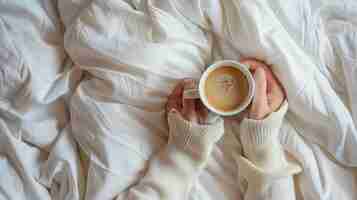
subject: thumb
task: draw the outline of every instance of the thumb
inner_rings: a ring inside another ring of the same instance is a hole
[[[256,68],[255,72],[253,75],[255,82],[256,87],[255,88],[255,92],[250,113],[251,117],[256,119],[263,118],[268,114],[269,110],[267,98],[267,80],[265,72],[265,70],[261,68]]]
[[[256,69],[254,74],[253,77],[255,81],[256,88],[255,89],[255,95],[253,100],[253,104],[258,104],[262,102],[267,102],[267,82],[266,75],[264,69],[260,68],[259,68],[257,69]]]

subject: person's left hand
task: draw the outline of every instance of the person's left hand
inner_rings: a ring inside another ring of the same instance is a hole
[[[253,75],[255,82],[256,86],[256,90],[251,105],[245,110],[237,116],[226,118],[230,121],[233,121],[239,123],[245,118],[248,117],[253,119],[260,120],[264,118],[271,113],[279,109],[281,105],[285,99],[285,92],[281,84],[268,65],[263,62],[259,61],[255,59],[243,59],[239,62],[249,66],[249,69]]]
[[[240,61],[243,64],[249,65],[249,69],[253,75],[255,83],[256,88],[255,89],[255,93],[251,105],[249,109],[249,116],[247,117],[257,120],[261,120],[268,116],[271,113],[277,111],[285,100],[285,92],[281,84],[268,65],[260,61],[253,59],[247,59]]]

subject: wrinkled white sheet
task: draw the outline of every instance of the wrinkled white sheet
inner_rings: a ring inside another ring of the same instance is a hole
[[[125,197],[125,191],[144,175],[148,158],[166,143],[167,126],[163,110],[166,98],[175,83],[181,78],[192,77],[198,78],[205,67],[216,60],[255,57],[272,64],[273,69],[286,89],[290,107],[290,111],[281,133],[282,145],[302,164],[304,172],[296,178],[299,199],[356,199],[356,179],[353,167],[357,165],[357,131],[355,126],[357,119],[357,91],[353,88],[357,81],[357,4],[353,1],[334,1],[234,0],[61,0],[57,1],[45,0],[0,0],[0,199],[111,199]],[[233,158],[234,154],[240,153],[240,145],[227,123],[227,132],[215,149],[210,162],[192,192],[191,199],[240,199],[239,174]],[[89,158],[89,163],[81,162],[80,151]]]

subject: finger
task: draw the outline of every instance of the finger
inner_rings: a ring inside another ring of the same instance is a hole
[[[271,80],[268,79],[268,91],[267,89],[268,97],[268,103],[270,107],[272,112],[277,110],[285,99],[285,92],[283,87],[277,77],[271,72],[271,76],[270,78]]]
[[[282,87],[276,84],[272,86],[272,89],[270,93],[268,93],[268,100],[269,108],[270,106],[272,112],[278,110],[283,102],[285,98],[285,95],[283,90]]]
[[[272,70],[268,67],[266,67],[265,70],[266,70],[267,80],[268,85],[267,86],[267,92],[270,93],[273,89],[276,85],[277,86],[281,87],[280,81],[278,79],[274,74]]]
[[[265,73],[263,69],[262,68],[258,68],[255,72],[253,76],[255,81],[256,89],[255,87],[255,92],[250,110],[249,114],[251,118],[257,119],[261,119],[265,117],[268,113],[270,110],[267,100],[267,82]]]
[[[270,67],[265,63],[255,59],[247,58],[246,59],[242,59],[240,62],[244,64],[249,66],[249,70],[253,73],[255,72],[255,70],[259,68],[263,68],[265,70],[267,82],[267,91],[269,92],[271,90],[270,86],[270,82],[275,81],[275,77]]]
[[[175,110],[179,112],[182,110],[182,103],[180,99],[169,99],[166,106],[166,111],[169,112],[173,110]]]
[[[167,112],[171,111],[172,109],[176,109],[177,111],[181,111],[182,109],[182,95],[184,87],[184,83],[185,82],[181,81],[175,87],[170,95],[169,95],[166,107]]]
[[[206,124],[208,121],[208,112],[209,112],[208,110],[200,100],[197,100],[196,103],[196,111],[199,123],[202,124]]]
[[[255,89],[255,95],[253,99],[253,106],[254,104],[256,105],[261,103],[262,102],[267,102],[267,83],[265,71],[261,68],[258,68],[253,75],[253,77],[255,81],[256,88]]]
[[[181,96],[183,92],[185,83],[185,80],[181,80],[181,81],[177,83],[177,84],[171,93],[170,96],[176,97],[177,96]]]
[[[197,122],[197,117],[195,107],[195,99],[183,99],[183,105],[182,114],[185,119],[189,121]]]
[[[278,109],[285,98],[285,92],[280,82],[276,76],[274,74],[270,66],[258,60],[250,58],[245,58],[247,59],[243,59],[239,62],[250,66],[250,70],[251,70],[253,74],[258,68],[263,69],[264,69],[266,77],[266,84],[267,102],[270,112],[275,111]],[[257,105],[255,105],[253,109],[257,109]]]
[[[182,113],[183,117],[190,121],[194,121],[197,122],[197,119],[195,105],[195,99],[185,99],[182,97],[183,106],[182,109]],[[184,81],[184,90],[194,89],[196,87],[195,85],[195,81],[191,79],[188,79]]]
[[[249,70],[255,71],[256,69],[261,67],[265,65],[266,64],[262,62],[255,59],[249,58],[244,58],[246,59],[241,59],[240,62],[241,63],[245,65],[248,65],[249,66]]]
[[[282,92],[285,99],[285,95],[286,96],[284,88],[279,79],[271,72],[271,77],[269,77],[273,80],[270,81],[271,83],[271,88],[272,92],[274,90],[278,90]],[[269,83],[269,79],[268,81]]]

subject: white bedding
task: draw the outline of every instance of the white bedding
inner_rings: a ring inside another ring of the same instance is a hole
[[[357,199],[357,185],[354,168],[357,164],[357,90],[353,88],[357,81],[357,3],[352,0],[338,1],[301,0],[297,1],[271,0],[53,0],[2,0],[0,7],[0,199],[106,199],[123,198],[127,189],[145,174],[148,158],[165,144],[167,137],[167,126],[163,109],[167,96],[178,79],[189,77],[198,78],[205,67],[216,60],[254,57],[265,61],[270,64],[286,89],[290,107],[289,113],[281,132],[281,143],[300,163],[305,171],[296,178],[299,199],[312,200]],[[241,152],[239,142],[226,123],[226,135],[218,144],[207,167],[192,192],[190,199],[211,199],[234,200],[243,198],[239,186],[239,171],[233,157]],[[89,158],[89,164],[83,161],[84,156]]]

